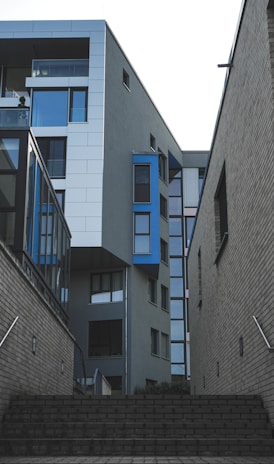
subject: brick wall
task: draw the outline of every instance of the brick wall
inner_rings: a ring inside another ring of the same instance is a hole
[[[20,316],[13,329],[0,349],[0,420],[11,396],[19,393],[46,394],[71,394],[73,389],[73,374],[74,340],[67,328],[40,295],[11,254],[0,241],[0,339],[1,341],[15,318]],[[32,341],[34,335],[36,339],[36,355],[32,351]],[[62,360],[64,364],[64,373],[60,373]]]
[[[189,269],[192,393],[257,393],[261,395],[274,424],[274,352],[269,352],[251,316],[256,315],[273,347],[274,342],[274,182],[273,99],[271,69],[271,56],[269,44],[269,32],[272,19],[267,10],[268,1],[247,0],[241,28],[211,156],[209,168],[188,262]],[[224,163],[226,171],[228,228],[228,239],[218,261],[215,265],[216,251],[214,197]],[[198,253],[201,248],[202,288],[202,305],[199,307]],[[243,354],[240,353],[240,338],[243,342]]]

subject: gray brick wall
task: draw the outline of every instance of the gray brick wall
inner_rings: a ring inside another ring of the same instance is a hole
[[[253,314],[257,316],[271,345],[274,345],[274,223],[273,219],[274,203],[273,173],[274,169],[273,104],[271,58],[268,34],[273,20],[267,9],[268,1],[247,0],[234,57],[215,140],[213,145],[208,173],[188,261],[189,271],[191,349],[191,375],[192,393],[255,393],[261,395],[274,424],[274,353],[269,352],[252,318]],[[214,197],[224,162],[226,167],[228,227],[228,239],[218,262],[214,264],[216,252]],[[201,248],[202,286],[202,304],[199,308],[198,253]],[[243,356],[240,355],[239,339],[243,339]]]
[[[20,394],[71,394],[73,390],[73,373],[74,339],[66,327],[41,296],[4,245],[0,241],[0,339],[1,341],[15,318],[20,316],[13,329],[0,349],[0,421],[12,395]],[[36,355],[32,351],[32,341],[34,335],[36,339]],[[60,373],[62,360],[64,364],[64,374]]]

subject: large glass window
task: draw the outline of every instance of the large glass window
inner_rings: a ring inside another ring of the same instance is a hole
[[[123,301],[123,275],[122,271],[117,271],[115,272],[109,272],[92,274],[91,279],[91,303],[95,304],[98,303],[106,303]]]
[[[135,165],[134,168],[134,202],[139,202],[143,203],[150,202],[150,165]]]
[[[83,122],[87,121],[87,89],[71,89],[70,94],[70,114],[69,121],[72,122]]]
[[[65,178],[66,158],[66,137],[38,137],[37,140],[40,150],[45,162],[50,177],[55,178]]]
[[[146,213],[135,213],[134,216],[134,253],[139,253],[144,254],[150,253],[150,214]]]
[[[89,356],[122,356],[122,320],[101,320],[89,322]]]
[[[68,90],[33,90],[32,117],[32,126],[66,126],[68,119]]]

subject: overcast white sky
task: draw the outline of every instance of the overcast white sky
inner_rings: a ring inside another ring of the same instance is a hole
[[[223,87],[226,69],[217,68],[217,64],[227,62],[234,37],[242,0],[79,0],[75,1],[65,0],[13,0],[11,4],[1,9],[1,20],[69,19],[105,19],[172,133],[183,150],[206,150],[210,148],[211,140]]]

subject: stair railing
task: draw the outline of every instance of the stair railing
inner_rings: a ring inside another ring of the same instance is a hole
[[[270,352],[274,352],[274,347],[271,346],[266,336],[263,331],[263,330],[256,317],[257,316],[253,316],[253,319],[260,333],[264,340],[267,347]]]
[[[2,340],[0,343],[0,348],[1,348],[6,339],[15,325],[17,321],[19,318],[19,316],[17,316],[14,320],[13,322],[7,331]]]

